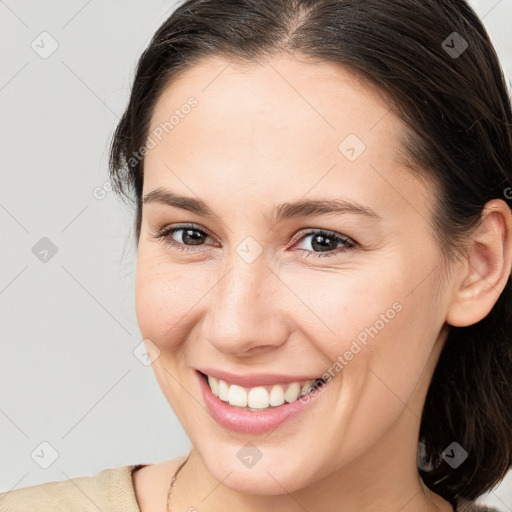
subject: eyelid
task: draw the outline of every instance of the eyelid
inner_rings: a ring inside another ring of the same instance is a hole
[[[311,254],[318,258],[324,257],[335,256],[341,253],[345,253],[360,246],[359,243],[350,237],[334,231],[322,228],[303,228],[291,239],[292,246],[309,236],[316,235],[326,236],[335,239],[337,242],[342,243],[342,247],[335,250],[324,252],[317,252],[304,249],[298,249],[299,252],[305,253],[304,257],[308,258]],[[204,250],[195,248],[204,244],[192,245],[183,244],[175,241],[166,241],[166,238],[178,231],[183,230],[190,229],[201,232],[214,240],[218,243],[218,240],[208,230],[197,224],[191,222],[173,225],[168,225],[151,235],[160,241],[164,241],[171,246],[183,250],[191,251]]]
[[[305,233],[301,233],[296,241],[294,241],[293,245],[306,239],[307,237],[317,235],[326,236],[342,244],[342,247],[335,250],[324,252],[318,252],[301,249],[297,250],[305,252],[308,258],[310,254],[314,254],[317,257],[323,257],[336,256],[337,254],[344,253],[359,247],[358,242],[347,236],[340,233],[322,228],[309,228]]]
[[[201,232],[205,234],[214,240],[218,242],[217,238],[213,235],[208,230],[201,226],[192,222],[179,224],[173,225],[167,225],[157,231],[152,235],[156,238],[159,238],[169,233],[169,234],[173,233],[178,230],[183,229],[183,230],[190,229],[196,230]]]
[[[347,236],[332,230],[316,227],[317,228],[313,227],[309,228],[304,228],[299,231],[292,239],[292,244],[300,240],[306,236],[313,234],[323,233],[337,238],[341,238],[356,244],[355,240]]]
[[[292,244],[311,234],[322,232],[333,236],[345,239],[357,245],[357,242],[350,237],[334,231],[323,228],[317,228],[304,228],[297,233],[291,240]],[[165,226],[152,235],[158,237],[169,231],[174,230],[191,228],[203,232],[218,242],[217,238],[213,235],[205,228],[192,222]]]

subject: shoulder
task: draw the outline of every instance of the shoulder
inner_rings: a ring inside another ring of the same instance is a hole
[[[457,502],[456,512],[502,512],[495,508],[480,504],[475,502],[462,499]]]
[[[20,512],[29,510],[33,512],[85,512],[102,510],[104,512],[140,512],[132,483],[132,472],[144,466],[139,464],[105,469],[94,476],[85,476],[59,481],[50,482],[0,493],[0,511],[5,512]]]

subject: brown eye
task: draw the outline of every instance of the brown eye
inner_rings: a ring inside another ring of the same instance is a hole
[[[181,226],[167,227],[153,235],[156,238],[162,241],[172,247],[181,250],[194,250],[192,246],[205,245],[201,243],[205,240],[203,239],[211,237],[207,233],[193,225],[183,225]]]
[[[201,231],[196,229],[182,228],[178,228],[171,231],[171,235],[175,235],[178,234],[178,238],[181,238],[181,241],[173,237],[178,243],[183,243],[186,245],[199,245],[205,236]]]
[[[305,234],[300,240],[301,241],[307,240],[310,236],[310,241],[306,244],[310,247],[306,249],[298,249],[306,252],[305,257],[309,257],[312,252],[319,257],[326,257],[347,252],[351,249],[356,247],[356,243],[350,239],[336,233],[324,230],[315,230]],[[341,250],[335,250],[335,249],[341,246]]]

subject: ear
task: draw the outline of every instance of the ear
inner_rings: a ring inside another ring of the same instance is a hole
[[[507,283],[512,271],[512,213],[506,202],[500,199],[493,199],[486,204],[481,216],[481,223],[471,236],[468,246],[467,254],[462,262],[458,277],[454,282],[453,295],[447,311],[447,323],[453,326],[462,327],[474,324],[484,318],[490,312]]]

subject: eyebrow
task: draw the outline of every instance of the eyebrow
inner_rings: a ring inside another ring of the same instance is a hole
[[[362,215],[373,218],[381,219],[380,215],[370,208],[355,202],[342,199],[310,199],[284,203],[275,207],[273,211],[273,218],[277,222],[287,219],[306,216],[311,216],[334,213],[349,213]],[[157,203],[175,207],[206,217],[214,217],[216,216],[210,208],[202,201],[198,199],[178,195],[168,190],[157,188],[145,195],[142,200],[142,204]]]

